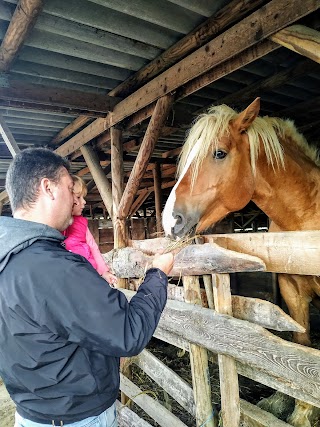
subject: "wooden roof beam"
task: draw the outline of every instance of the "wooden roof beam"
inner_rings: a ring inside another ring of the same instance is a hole
[[[256,50],[259,50],[260,44],[265,39],[290,24],[318,9],[320,3],[315,0],[305,0],[302,5],[301,0],[273,0],[262,8],[232,27],[222,34],[175,65],[116,105],[112,113],[107,116],[103,131],[115,125],[131,115],[152,103],[165,94],[172,92],[181,86],[220,65],[223,69],[223,63],[232,59],[237,55],[237,62],[232,64],[237,69],[257,58]],[[58,148],[60,154],[64,156],[70,154],[90,140],[101,134],[101,123],[98,119],[77,135]],[[264,48],[265,52],[272,51],[278,47],[275,43],[268,41]],[[220,69],[221,77],[232,71],[229,63],[229,68],[225,69],[223,75]],[[242,52],[251,49],[246,56],[247,62],[242,59]]]
[[[19,50],[22,46],[28,35],[28,34],[33,27],[40,12],[41,12],[43,5],[43,0],[19,0],[0,48],[0,71],[8,71]]]
[[[238,91],[221,98],[217,102],[206,105],[193,113],[195,114],[199,114],[206,110],[210,106],[224,104],[228,105],[233,104],[239,105],[238,104],[260,95],[265,91],[269,91],[274,89],[293,80],[309,73],[313,72],[317,69],[318,65],[312,61],[308,60],[302,60],[296,65],[286,70],[280,72],[257,82]]]
[[[319,31],[313,29],[302,25],[293,25],[282,30],[271,36],[270,39],[275,42],[301,55],[305,56],[318,63],[320,63],[320,35]]]
[[[36,109],[55,107],[60,109],[65,112],[70,108],[73,112],[77,110],[79,114],[83,113],[90,116],[99,116],[104,115],[113,110],[113,108],[121,99],[103,95],[99,95],[92,93],[85,93],[77,90],[53,88],[43,85],[24,83],[15,80],[7,79],[7,87],[0,87],[0,101],[17,102],[23,107],[24,103],[36,105]]]
[[[168,49],[163,53],[111,91],[110,90],[109,95],[125,97],[131,94],[153,78],[162,72],[206,43],[225,28],[238,21],[266,2],[263,0],[234,0],[209,18],[203,23]]]
[[[222,31],[226,27],[239,20],[261,5],[265,3],[265,0],[233,0],[231,3],[212,16],[190,33],[183,38],[178,42],[133,75],[108,93],[109,96],[118,96],[125,97],[130,94],[149,81],[154,77],[210,40],[215,35]],[[110,139],[110,135],[108,135],[108,142]]]

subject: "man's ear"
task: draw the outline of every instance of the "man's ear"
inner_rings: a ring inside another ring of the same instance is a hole
[[[52,181],[47,178],[43,178],[40,183],[40,190],[43,195],[50,198],[52,200],[56,199],[55,198],[54,193],[54,185],[53,181]]]

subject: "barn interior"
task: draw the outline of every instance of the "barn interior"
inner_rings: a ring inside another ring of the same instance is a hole
[[[122,200],[122,212],[132,240],[162,236],[161,213],[170,192],[176,181],[176,164],[188,130],[197,116],[213,105],[225,104],[240,112],[258,97],[262,98],[260,114],[291,119],[310,144],[320,150],[320,69],[319,0],[131,0],[1,0],[0,5],[0,214],[8,217],[12,214],[5,186],[6,171],[15,153],[28,147],[46,146],[69,159],[72,173],[84,178],[88,188],[87,203],[84,214],[90,221],[91,230],[103,253],[111,250],[115,242],[111,213],[109,207],[113,175],[121,166],[114,159],[111,147],[117,144],[123,163],[123,186],[128,185],[127,199]],[[207,233],[235,233],[266,232],[270,221],[259,208],[251,202],[240,211],[232,214]],[[233,293],[262,297],[281,304],[274,274],[265,276],[259,289],[244,274],[233,280]],[[314,312],[311,321],[313,327],[319,327],[319,316]],[[167,101],[160,119],[159,101],[165,97]],[[110,187],[103,193],[98,181]]]

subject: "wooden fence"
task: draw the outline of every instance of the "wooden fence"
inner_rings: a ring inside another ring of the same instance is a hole
[[[256,406],[239,399],[238,374],[258,382],[320,408],[320,351],[283,340],[265,329],[300,331],[304,330],[278,307],[269,302],[250,298],[231,296],[229,273],[245,271],[262,271],[314,275],[320,274],[320,231],[300,232],[241,234],[230,234],[206,236],[202,245],[191,245],[183,249],[176,257],[172,276],[183,276],[183,287],[169,286],[168,295],[169,299],[154,336],[163,341],[190,352],[193,388],[146,349],[136,357],[126,360],[127,365],[134,363],[142,369],[190,414],[195,417],[196,426],[217,426],[218,421],[211,403],[210,386],[208,376],[208,363],[218,363],[220,374],[221,414],[224,427],[253,426],[290,426]],[[105,257],[118,277],[139,278],[152,259],[152,255],[168,246],[168,239],[131,240],[131,247],[109,252]],[[186,425],[157,401],[144,393],[127,378],[121,375],[121,390],[162,427]],[[129,409],[119,406],[119,424],[125,426],[150,426],[147,422],[141,419]],[[209,308],[202,307],[198,275],[203,275]],[[122,290],[130,300],[134,291]]]

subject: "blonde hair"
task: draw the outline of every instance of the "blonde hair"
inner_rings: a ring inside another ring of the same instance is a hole
[[[80,193],[82,197],[86,197],[87,193],[87,188],[86,184],[82,178],[76,175],[71,175],[72,179],[74,183],[74,184],[78,183],[80,187]]]

